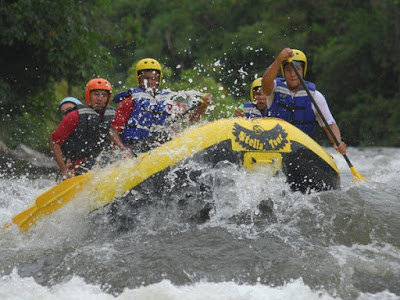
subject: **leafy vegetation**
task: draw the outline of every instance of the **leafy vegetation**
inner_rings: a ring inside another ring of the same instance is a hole
[[[83,100],[83,87],[88,80],[96,76],[107,78],[117,92],[136,85],[133,75],[133,65],[142,57],[154,57],[164,65],[164,87],[175,91],[190,90],[213,93],[219,105],[206,117],[213,119],[228,116],[236,105],[247,100],[250,84],[256,77],[260,77],[282,48],[287,46],[304,50],[309,60],[307,79],[316,83],[319,90],[325,95],[346,142],[354,146],[400,146],[400,139],[398,122],[400,115],[399,89],[400,57],[397,53],[400,41],[400,2],[396,0],[366,1],[292,1],[252,0],[177,1],[123,0],[106,1],[98,0],[81,1],[19,0],[15,1],[0,1],[0,60],[1,64],[0,99],[0,124],[2,128],[0,138],[5,139],[10,146],[23,142],[41,151],[48,150],[48,137],[60,120],[56,106],[64,96],[74,96]]]

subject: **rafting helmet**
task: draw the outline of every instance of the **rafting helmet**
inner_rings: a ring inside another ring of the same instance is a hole
[[[255,104],[256,104],[256,101],[254,99],[254,89],[259,88],[261,88],[262,84],[262,79],[261,77],[256,79],[255,79],[252,84],[251,86],[250,93],[250,98],[252,103]]]
[[[154,70],[158,71],[160,76],[159,81],[160,85],[161,84],[162,76],[162,69],[160,63],[156,60],[152,58],[145,58],[141,60],[136,64],[136,71],[135,69],[137,83],[139,84],[139,75],[140,71],[147,70]]]
[[[106,80],[101,78],[96,78],[92,79],[86,84],[85,93],[86,104],[89,105],[90,103],[90,92],[93,90],[106,90],[108,91],[110,95],[107,102],[106,106],[108,105],[112,92],[112,87],[109,81]]]
[[[62,99],[59,104],[59,109],[61,109],[61,106],[66,103],[72,103],[76,105],[82,105],[81,101],[80,101],[77,99],[73,97],[67,97],[63,99]]]
[[[307,58],[305,54],[301,51],[296,49],[292,49],[294,55],[291,59],[294,61],[292,62],[298,62],[302,64],[303,66],[303,77],[307,76],[306,75],[307,67]],[[281,65],[281,70],[283,77],[284,75],[284,67],[288,62],[286,59]]]

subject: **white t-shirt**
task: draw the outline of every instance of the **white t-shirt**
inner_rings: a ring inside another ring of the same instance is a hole
[[[329,107],[325,98],[320,92],[316,90],[314,94],[314,99],[325,119],[329,125],[335,124],[336,123],[330,111]],[[314,113],[316,117],[316,119],[320,127],[325,127],[325,124],[315,108],[314,104],[312,104],[312,108]],[[268,108],[270,108],[273,102],[274,94],[276,86],[276,80],[274,80],[274,88],[271,94],[267,96],[267,102]],[[292,96],[296,95],[292,92]]]

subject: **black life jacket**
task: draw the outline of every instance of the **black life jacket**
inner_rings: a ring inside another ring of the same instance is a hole
[[[71,159],[72,162],[82,159],[94,159],[99,155],[101,151],[108,149],[111,145],[111,142],[109,138],[109,132],[115,113],[115,108],[111,107],[107,107],[104,111],[104,115],[100,114],[88,106],[82,105],[78,105],[77,108],[79,116],[79,124],[75,131],[71,134],[65,143],[61,147],[63,153],[65,157]]]

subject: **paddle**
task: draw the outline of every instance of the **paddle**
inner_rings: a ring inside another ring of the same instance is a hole
[[[172,120],[166,123],[166,125],[170,125],[180,120],[186,115],[190,112],[191,112],[197,108],[202,104],[204,103],[204,100],[200,100],[199,102],[195,104],[191,107],[185,111],[181,114],[180,114]]]
[[[185,112],[180,115],[181,119],[182,118],[188,113],[194,110],[200,106],[200,105],[204,103],[204,100],[200,100],[199,102],[194,105],[190,108],[185,111]]]
[[[45,215],[49,215],[63,206],[75,197],[76,193],[82,190],[85,184],[91,176],[90,172],[71,178],[60,183],[37,197],[33,205],[24,211],[13,217],[12,222],[7,223],[2,229],[6,229],[14,223],[19,226],[21,231],[26,231]]]
[[[19,226],[21,231],[27,231],[31,227],[45,215],[51,214],[72,200],[79,191],[81,191],[92,175],[90,172],[71,178],[60,183],[37,197],[34,204],[24,211],[13,217],[12,221],[4,225],[3,230],[9,227],[14,223]],[[180,119],[201,105],[205,100],[201,100],[200,102],[188,109],[180,115]]]
[[[300,81],[302,85],[306,91],[313,104],[317,110],[319,115],[320,115],[328,131],[332,137],[336,145],[339,146],[339,142],[336,137],[333,133],[330,127],[322,113],[320,109],[316,103],[311,93],[299,72],[294,64],[292,59],[290,57],[288,60]],[[357,183],[357,180],[361,180],[366,181],[368,180],[358,172],[350,161],[346,154],[342,154],[345,159],[353,175],[354,182]]]

